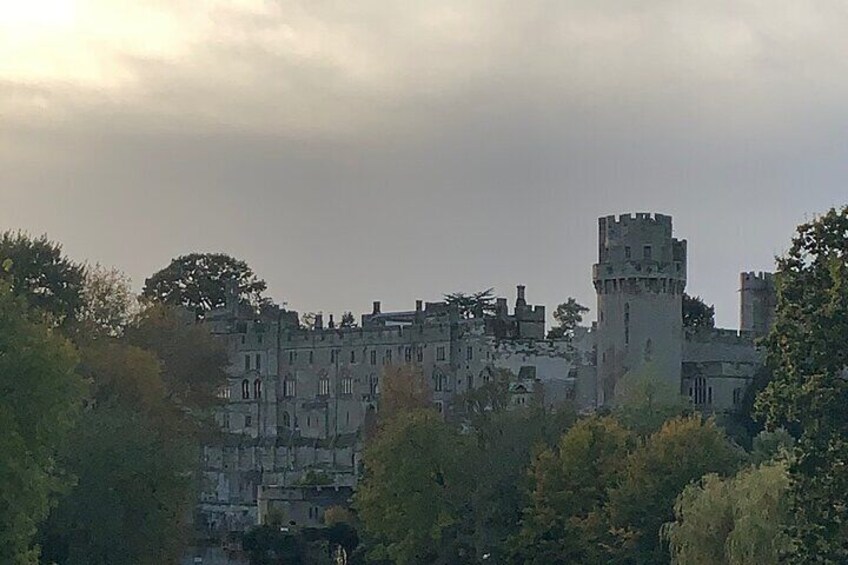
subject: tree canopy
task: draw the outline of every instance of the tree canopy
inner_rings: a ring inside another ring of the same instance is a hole
[[[150,300],[176,306],[183,306],[194,312],[200,320],[211,310],[225,306],[230,295],[234,294],[239,301],[258,307],[263,303],[262,293],[268,288],[265,281],[258,278],[246,262],[221,253],[194,253],[174,258],[169,265],[146,279],[142,295]]]
[[[713,305],[708,305],[698,296],[691,296],[684,292],[682,302],[682,318],[684,328],[693,329],[710,329],[715,327],[715,309]]]
[[[547,335],[548,339],[573,339],[575,329],[583,320],[583,315],[589,311],[588,308],[580,304],[571,296],[567,301],[558,305],[554,311],[553,316],[557,324],[550,329]]]
[[[468,294],[463,292],[457,292],[444,295],[444,299],[448,306],[457,308],[460,318],[464,319],[475,318],[482,318],[495,312],[495,299],[493,287],[488,289]]]

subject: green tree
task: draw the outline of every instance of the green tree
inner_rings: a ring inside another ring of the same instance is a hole
[[[635,446],[635,436],[610,417],[590,417],[580,420],[563,435],[556,449],[547,448],[534,457],[529,473],[531,480],[530,503],[525,510],[520,533],[513,541],[513,561],[533,564],[580,563],[603,562],[606,557],[598,532],[604,529],[599,522],[601,513],[607,502],[609,489],[621,480],[627,455]]]
[[[120,336],[137,312],[138,302],[131,288],[130,279],[122,272],[114,268],[107,268],[98,264],[85,269],[80,304],[73,325],[78,338],[94,339]]]
[[[351,312],[348,311],[343,313],[340,323],[340,328],[353,328],[357,326],[357,324],[353,315]]]
[[[432,389],[422,371],[418,366],[409,364],[386,365],[381,373],[380,382],[379,419],[381,423],[386,422],[399,415],[410,411],[433,409],[432,394]]]
[[[583,315],[589,311],[588,308],[578,303],[573,297],[569,297],[567,301],[558,305],[554,311],[553,316],[557,324],[550,329],[547,335],[547,339],[573,339],[575,330],[583,320]]]
[[[657,377],[653,366],[649,363],[639,369],[627,373],[616,383],[615,394],[616,402],[614,412],[617,419],[626,427],[642,435],[648,435],[659,430],[666,421],[685,414],[691,410],[688,401],[680,394],[679,386]]]
[[[610,490],[608,510],[610,523],[620,541],[618,559],[633,563],[667,563],[669,558],[665,544],[660,541],[660,529],[663,523],[673,520],[674,502],[686,485],[711,472],[725,476],[735,471],[741,459],[740,451],[730,444],[723,432],[712,419],[704,420],[697,416],[673,419],[665,423],[662,428],[647,439],[642,447],[633,451],[627,458],[621,482]]]
[[[832,209],[821,217],[800,226],[788,252],[778,260],[776,277],[777,305],[774,327],[767,339],[768,362],[773,374],[772,380],[757,398],[756,409],[770,427],[784,426],[798,438],[794,458],[789,468],[793,511],[797,519],[792,532],[797,549],[791,560],[798,563],[848,563],[848,410],[848,381],[845,377],[848,364],[848,258],[848,205],[840,210]]]
[[[174,306],[183,306],[194,312],[197,318],[201,319],[211,310],[225,306],[230,295],[234,294],[239,301],[259,308],[264,302],[262,294],[267,288],[265,281],[258,278],[246,262],[221,253],[193,253],[173,259],[168,266],[154,274],[144,282],[143,296],[150,300]]]
[[[682,318],[684,328],[693,329],[710,329],[715,327],[715,319],[714,321],[715,310],[714,306],[708,305],[698,296],[692,297],[684,292],[682,303]]]
[[[371,541],[371,557],[377,559],[388,559],[400,565],[422,563],[454,563],[467,561],[468,549],[463,543],[461,527],[469,505],[470,473],[462,454],[467,453],[469,438],[460,434],[446,423],[433,410],[412,410],[398,414],[383,425],[374,440],[369,443],[364,452],[365,472],[354,499],[365,533]]]
[[[444,295],[444,299],[449,307],[455,307],[458,311],[460,318],[464,319],[477,318],[482,318],[493,313],[495,309],[495,303],[494,288],[487,289],[469,294],[461,292],[457,292]]]
[[[74,372],[77,360],[75,351],[69,343],[43,323],[33,321],[23,299],[14,296],[8,286],[0,283],[0,430],[0,562],[14,564],[38,563],[39,548],[31,544],[38,524],[47,514],[54,497],[68,486],[68,478],[63,468],[56,463],[56,454],[65,441],[76,417],[84,389],[82,381]]]
[[[21,232],[6,231],[0,235],[0,275],[8,284],[14,293],[25,298],[31,306],[50,316],[52,323],[59,325],[74,319],[81,305],[85,271],[82,266],[69,260],[63,253],[61,245],[49,240],[46,235],[35,238]]]
[[[788,492],[790,483],[785,460],[747,468],[729,478],[722,478],[715,474],[708,474],[698,482],[687,485],[675,503],[675,520],[665,525],[662,531],[663,538],[668,541],[673,563],[700,565],[754,565],[779,563],[782,555],[792,550],[792,541],[784,529],[791,521]]]

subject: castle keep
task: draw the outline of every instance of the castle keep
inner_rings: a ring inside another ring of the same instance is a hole
[[[762,360],[753,340],[767,333],[774,315],[774,286],[771,274],[741,274],[740,331],[707,328],[695,330],[682,327],[682,299],[687,280],[687,241],[674,238],[671,216],[642,214],[599,218],[598,261],[591,269],[597,297],[597,321],[589,328],[578,328],[573,339],[545,340],[546,308],[528,304],[524,286],[518,286],[512,308],[504,297],[497,300],[493,314],[479,312],[463,315],[445,302],[416,302],[413,310],[383,313],[381,302],[374,302],[371,312],[361,316],[359,327],[340,327],[318,314],[314,328],[303,329],[295,312],[269,307],[259,313],[235,300],[205,318],[212,332],[225,342],[230,359],[229,382],[222,395],[227,401],[217,417],[224,438],[205,447],[199,528],[212,532],[240,531],[260,522],[270,511],[300,525],[319,525],[327,507],[347,504],[358,479],[363,428],[375,417],[383,369],[395,365],[415,365],[430,382],[435,408],[446,418],[457,418],[456,397],[486,384],[498,371],[509,370],[515,380],[509,391],[516,406],[538,400],[553,408],[567,401],[584,413],[615,402],[617,384],[631,372],[646,372],[665,381],[702,411],[730,411],[740,402]]]

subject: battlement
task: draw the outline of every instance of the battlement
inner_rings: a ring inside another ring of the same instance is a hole
[[[646,224],[662,226],[671,229],[672,225],[672,217],[668,215],[657,213],[650,213],[641,212],[637,213],[631,213],[621,214],[617,216],[611,215],[599,218],[599,223],[605,227],[609,227],[636,224]]]
[[[757,272],[751,271],[753,272],[744,272],[740,274],[740,290],[764,290],[774,288],[774,273],[761,271]]]

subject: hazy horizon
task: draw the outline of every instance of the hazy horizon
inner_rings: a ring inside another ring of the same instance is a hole
[[[738,328],[738,273],[773,269],[773,258],[787,247],[796,225],[845,201],[847,80],[846,63],[848,7],[834,0],[808,5],[775,1],[629,3],[436,1],[417,6],[367,0],[353,5],[335,2],[194,2],[38,0],[0,5],[0,229],[21,229],[60,241],[71,258],[118,267],[132,277],[135,289],[173,257],[194,251],[224,251],[247,261],[269,285],[268,295],[298,311],[367,313],[375,299],[387,310],[412,308],[415,299],[436,300],[447,292],[493,288],[512,302],[516,284],[526,284],[528,301],[551,309],[571,295],[594,308],[590,269],[595,260],[598,216],[645,211],[673,215],[675,236],[689,241],[689,292],[715,304],[718,326]]]

